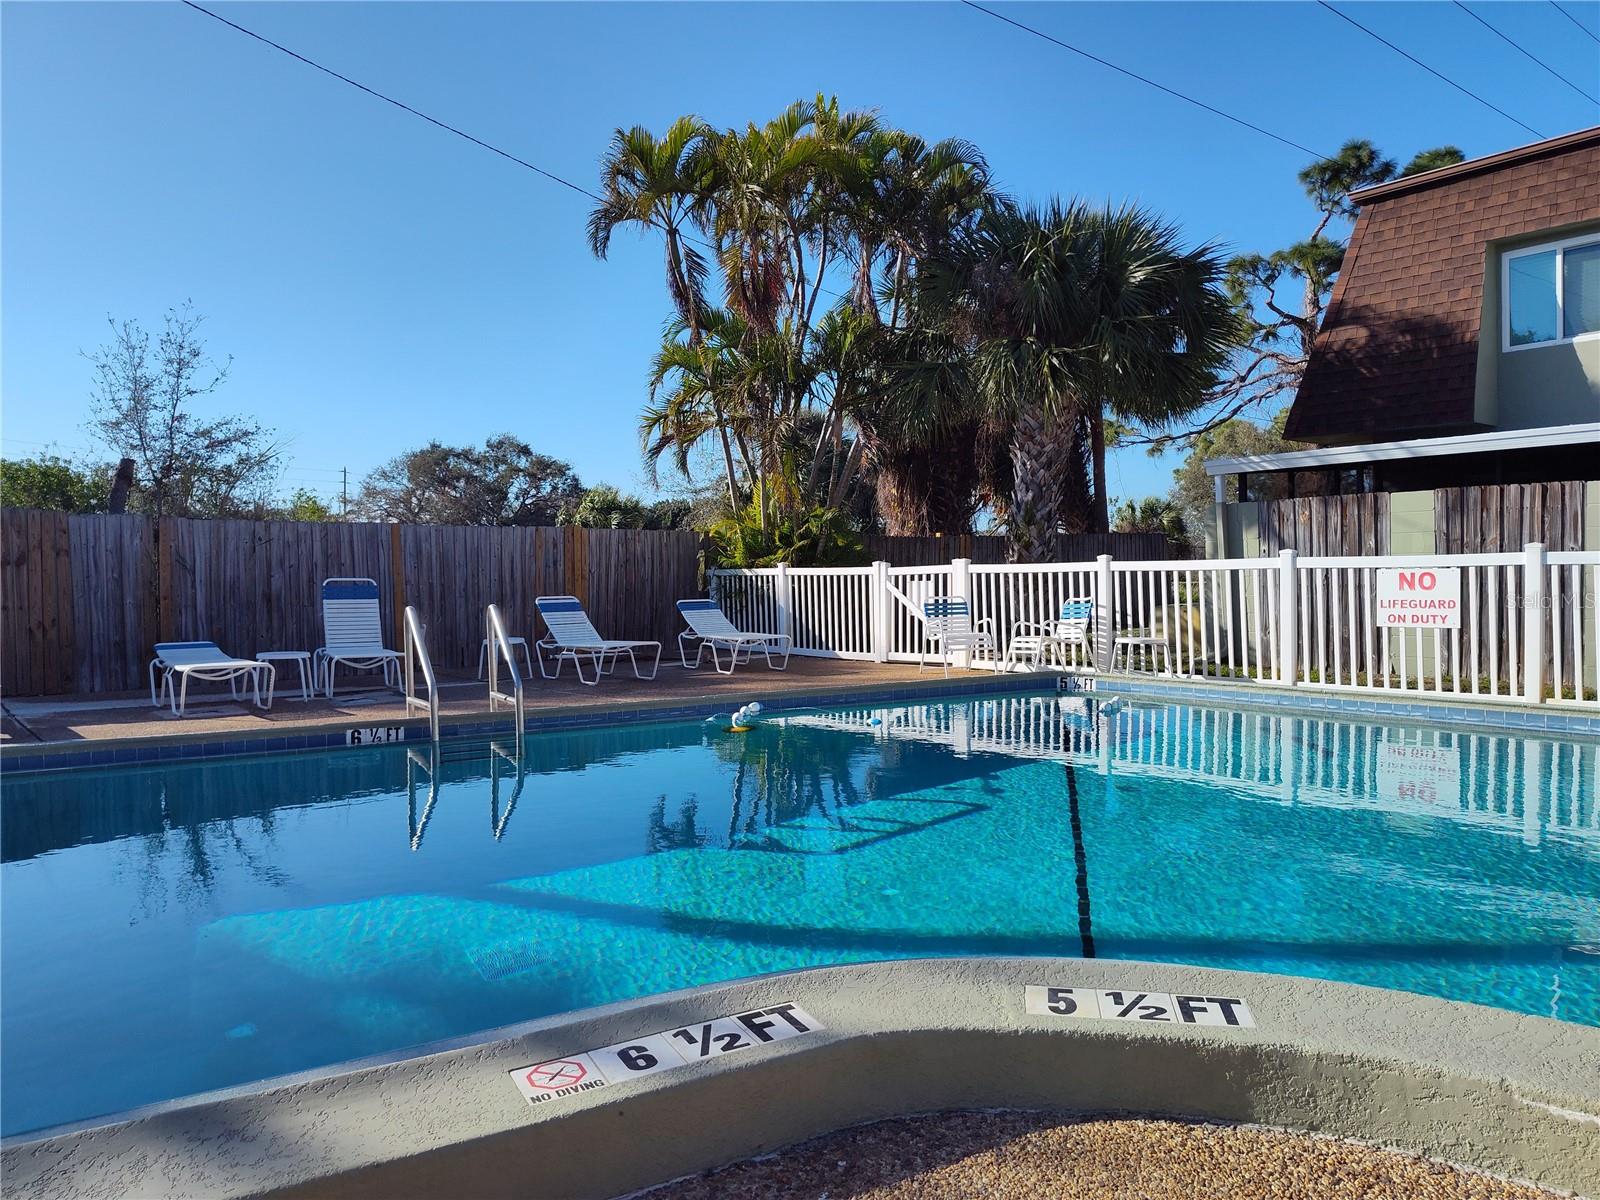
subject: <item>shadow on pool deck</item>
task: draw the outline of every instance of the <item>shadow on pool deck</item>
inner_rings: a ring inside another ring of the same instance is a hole
[[[125,692],[111,695],[7,698],[4,745],[23,745],[229,733],[248,736],[388,723],[405,719],[408,711],[396,690],[372,687],[376,675],[354,676],[360,685],[338,691],[332,701],[320,697],[304,702],[293,676],[280,673],[274,707],[264,711],[213,692],[191,694],[186,717],[151,707],[148,692]],[[727,677],[706,668],[690,672],[664,656],[656,680],[635,680],[626,666],[591,688],[577,682],[569,668],[555,681],[536,676],[524,682],[527,710],[530,717],[598,710],[627,711],[728,701],[730,708],[749,700],[811,692],[821,695],[922,683],[933,689],[944,680],[939,670],[918,671],[916,665],[795,657],[785,672],[771,671],[757,661]],[[468,671],[441,670],[440,674],[441,714],[447,720],[488,714],[487,686]],[[950,682],[992,677],[990,671],[955,671]]]

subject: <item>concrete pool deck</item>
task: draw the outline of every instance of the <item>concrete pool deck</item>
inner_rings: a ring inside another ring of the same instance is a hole
[[[1309,979],[1128,961],[1038,958],[913,960],[841,966],[774,975],[604,1006],[414,1051],[139,1110],[97,1125],[6,1142],[2,1163],[8,1187],[38,1199],[102,1195],[360,1197],[612,1197],[886,1116],[946,1109],[1039,1109],[1073,1113],[1165,1116],[1306,1131],[1388,1147],[1558,1189],[1600,1193],[1600,1029],[1410,994]],[[1026,1002],[1028,987],[1070,988],[1081,999],[1110,989],[1147,1019],[1123,1019],[1051,991]],[[1148,1019],[1148,1003],[1196,1017],[1196,1022]],[[726,1030],[756,1035],[717,1054]],[[663,1067],[676,1037],[688,1048]],[[740,1015],[739,1026],[709,1024]]]
[[[153,740],[227,737],[258,738],[389,724],[426,724],[416,711],[409,712],[395,689],[374,688],[370,682],[337,692],[333,699],[300,700],[298,684],[286,687],[281,676],[276,701],[269,711],[230,700],[226,693],[191,696],[188,714],[182,717],[151,707],[148,691],[89,696],[6,698],[0,751],[6,755],[134,744]],[[731,708],[748,700],[803,696],[879,695],[907,690],[932,695],[984,680],[1017,690],[1053,686],[1054,674],[997,676],[990,670],[953,670],[947,681],[940,670],[918,670],[916,665],[795,657],[785,672],[769,670],[758,660],[727,676],[705,667],[692,671],[664,658],[655,681],[635,680],[626,666],[594,687],[578,684],[569,666],[555,681],[537,677],[525,681],[525,705],[530,722],[543,717],[587,714],[602,717],[725,703]],[[484,683],[467,672],[440,672],[441,724],[471,723],[491,717]],[[493,716],[505,720],[508,711],[503,705]]]

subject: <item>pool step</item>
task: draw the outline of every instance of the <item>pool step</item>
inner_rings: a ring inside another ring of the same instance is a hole
[[[437,750],[408,749],[408,758],[424,771],[431,771],[436,766],[449,763],[470,762],[485,762],[496,756],[514,765],[518,760],[520,747],[514,738],[492,738],[442,742]]]

